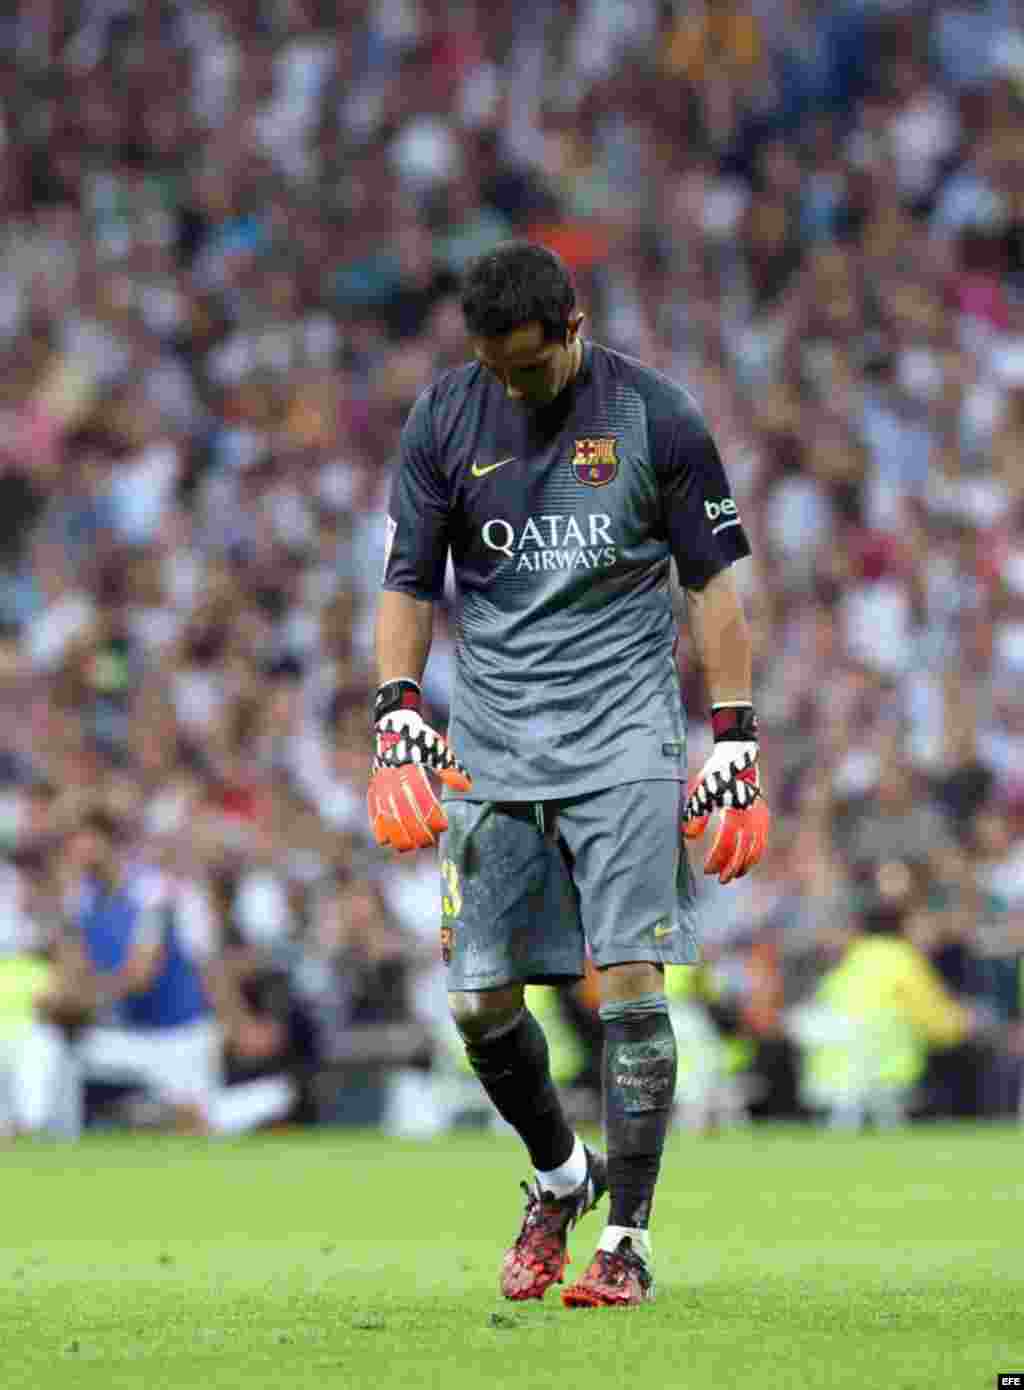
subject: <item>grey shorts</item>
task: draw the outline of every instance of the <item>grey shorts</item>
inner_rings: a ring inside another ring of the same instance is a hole
[[[444,803],[450,827],[441,837],[442,949],[449,971],[449,990],[475,991],[493,989],[515,982],[538,983],[578,978],[583,975],[587,946],[597,967],[632,961],[687,965],[698,960],[694,883],[680,834],[682,783],[667,780],[632,783],[574,798],[545,802],[542,815],[533,803],[501,803],[454,800]]]

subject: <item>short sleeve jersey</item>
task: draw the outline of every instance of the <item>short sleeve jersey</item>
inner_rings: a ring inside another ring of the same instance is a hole
[[[456,581],[456,678],[448,738],[474,778],[470,800],[531,801],[565,798],[635,781],[685,778],[685,721],[675,657],[675,624],[668,590],[672,557],[684,588],[697,589],[750,550],[719,454],[692,397],[663,374],[589,340],[577,375],[549,407],[534,412],[509,399],[499,381],[475,362],[447,373],[419,397],[406,422],[391,498],[383,587],[426,600],[441,598],[449,552]]]

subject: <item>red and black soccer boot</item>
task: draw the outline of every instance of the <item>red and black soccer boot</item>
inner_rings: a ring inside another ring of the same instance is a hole
[[[521,1184],[526,1196],[526,1209],[521,1229],[515,1243],[505,1254],[501,1267],[500,1286],[503,1296],[512,1300],[541,1299],[552,1283],[561,1282],[569,1257],[567,1247],[568,1232],[580,1218],[595,1207],[607,1191],[607,1165],[603,1156],[586,1148],[587,1178],[575,1191],[562,1199],[541,1191],[536,1182],[532,1185]]]
[[[630,1236],[623,1236],[614,1251],[598,1250],[583,1276],[563,1291],[562,1302],[567,1307],[631,1307],[653,1300],[655,1291],[653,1278],[647,1263],[635,1249]]]

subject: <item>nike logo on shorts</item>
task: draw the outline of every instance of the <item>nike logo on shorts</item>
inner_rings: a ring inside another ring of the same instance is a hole
[[[660,922],[654,926],[654,936],[656,940],[661,940],[675,933],[678,929],[678,925],[673,923]]]
[[[483,477],[510,462],[514,461],[516,456],[510,456],[493,463],[482,467],[475,459],[470,470],[473,477]]]

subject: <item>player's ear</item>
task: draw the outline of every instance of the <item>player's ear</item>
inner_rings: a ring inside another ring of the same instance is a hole
[[[571,347],[575,342],[577,338],[584,319],[584,313],[576,311],[570,314],[567,325],[566,340],[566,346]]]

